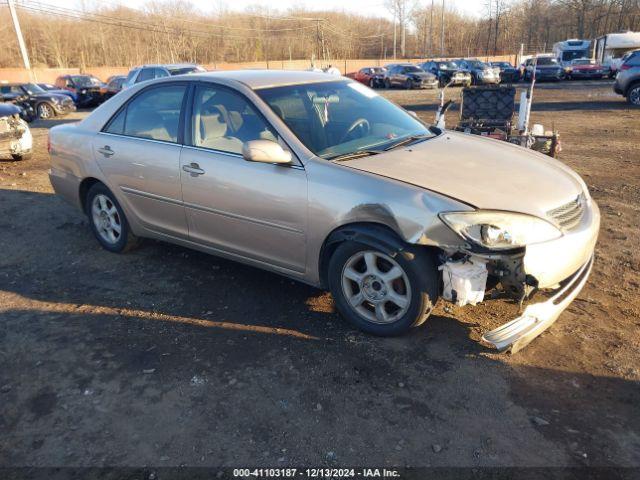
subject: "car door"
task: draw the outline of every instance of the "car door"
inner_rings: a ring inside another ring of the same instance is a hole
[[[235,255],[302,273],[306,267],[307,180],[306,173],[300,162],[290,166],[245,161],[241,154],[243,143],[250,140],[265,139],[276,141],[286,148],[275,131],[248,99],[233,89],[210,83],[198,83],[193,95],[192,109],[187,126],[188,138],[180,159],[183,197],[191,240]]]
[[[180,155],[182,138],[181,117],[188,87],[187,82],[153,84],[140,91],[123,105],[102,130],[94,137],[94,156],[100,168],[106,177],[109,186],[137,218],[149,230],[174,237],[187,238],[188,233],[181,192],[180,171]]]

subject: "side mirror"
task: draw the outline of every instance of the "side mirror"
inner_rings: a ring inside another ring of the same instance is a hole
[[[276,164],[291,164],[292,160],[291,153],[286,151],[276,142],[269,140],[254,140],[243,143],[242,153],[243,157],[246,161]]]

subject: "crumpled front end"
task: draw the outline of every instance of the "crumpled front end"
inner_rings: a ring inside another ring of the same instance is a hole
[[[577,296],[586,283],[594,263],[594,252],[599,230],[600,216],[598,207],[591,199],[582,197],[573,202],[547,213],[562,230],[563,235],[554,240],[527,246],[517,251],[504,253],[464,251],[448,252],[443,271],[451,271],[447,264],[453,265],[457,262],[468,262],[487,270],[487,285],[472,287],[471,294],[462,290],[463,297],[461,302],[460,292],[450,293],[451,276],[443,276],[444,297],[461,305],[478,301],[473,295],[476,291],[493,290],[490,297],[514,299],[518,306],[518,317],[483,335],[482,340],[498,350],[516,352],[524,347],[556,321],[560,315]],[[477,279],[477,273],[475,278],[454,278],[456,285],[472,285]],[[455,271],[472,271],[459,268]]]
[[[33,145],[33,139],[29,128],[26,122],[20,118],[18,114],[8,116],[0,117],[0,155],[24,156],[31,153]]]

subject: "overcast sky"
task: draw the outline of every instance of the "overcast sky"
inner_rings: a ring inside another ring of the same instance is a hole
[[[384,0],[252,0],[190,0],[197,8],[205,12],[209,12],[215,9],[215,4],[224,4],[228,9],[241,11],[248,6],[257,4],[268,6],[273,9],[284,10],[294,5],[303,6],[309,9],[319,9],[344,10],[371,16],[379,16],[392,17],[384,5]],[[57,6],[69,8],[79,8],[82,4],[87,5],[97,4],[101,5],[110,4],[122,4],[133,8],[137,8],[145,4],[148,0],[109,0],[105,1],[87,0],[41,0],[41,3],[53,4]],[[480,16],[484,3],[480,0],[445,0],[445,4],[450,8],[476,16]],[[418,5],[430,5],[432,0],[417,0]],[[434,0],[436,5],[440,4],[442,0]],[[37,3],[37,0],[28,0],[29,3]]]

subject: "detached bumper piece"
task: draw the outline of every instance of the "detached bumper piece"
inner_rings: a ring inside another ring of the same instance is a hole
[[[557,320],[559,316],[577,296],[587,281],[593,265],[593,256],[589,261],[563,283],[560,289],[550,298],[544,302],[528,305],[521,316],[483,335],[482,340],[492,345],[500,351],[505,351],[510,349],[511,353],[515,353],[527,345]]]

